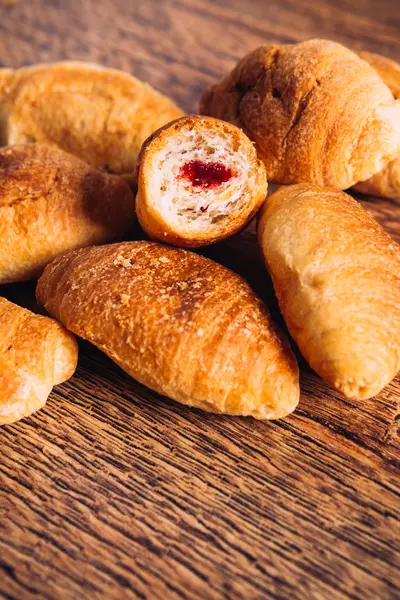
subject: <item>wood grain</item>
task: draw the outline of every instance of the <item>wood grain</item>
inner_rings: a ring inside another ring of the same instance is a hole
[[[54,390],[45,408],[31,418],[0,430],[0,597],[10,599],[184,598],[369,599],[396,599],[400,597],[400,438],[400,379],[396,380],[376,398],[360,403],[343,400],[302,363],[302,398],[298,411],[283,421],[268,423],[210,415],[178,405],[146,390],[88,344],[81,343],[80,365],[74,379]],[[305,3],[289,0],[269,4],[261,0],[154,0],[140,3],[121,0],[19,0],[13,4],[0,2],[0,64],[13,67],[36,62],[64,59],[87,59],[130,71],[171,96],[188,111],[195,111],[203,87],[226,72],[242,55],[264,41],[292,42],[318,36],[331,38],[357,49],[376,51],[400,59],[400,13],[397,0],[315,0]],[[261,263],[255,242],[254,224],[239,236],[204,252],[245,275],[279,318],[270,283]],[[399,203],[359,197],[367,208],[399,242]],[[31,308],[34,303],[34,284],[3,287],[0,293]]]

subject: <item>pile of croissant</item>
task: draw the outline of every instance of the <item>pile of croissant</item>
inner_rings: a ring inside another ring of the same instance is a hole
[[[268,419],[282,418],[294,410],[300,397],[298,364],[287,337],[274,323],[266,307],[243,278],[202,255],[188,250],[214,243],[240,232],[257,214],[258,243],[290,335],[313,370],[349,399],[366,399],[380,392],[400,370],[400,248],[358,202],[341,190],[353,187],[360,191],[389,198],[400,197],[400,65],[383,57],[366,53],[359,55],[336,43],[325,40],[314,40],[292,45],[265,45],[246,55],[226,77],[203,92],[199,114],[186,116],[173,102],[125,72],[69,61],[14,70],[0,68],[0,284],[37,279],[37,300],[53,318],[37,315],[0,297],[0,424],[11,423],[43,407],[53,386],[71,377],[77,365],[78,347],[73,333],[97,346],[131,376],[158,393],[185,404],[212,412]],[[267,199],[267,182],[282,185]]]

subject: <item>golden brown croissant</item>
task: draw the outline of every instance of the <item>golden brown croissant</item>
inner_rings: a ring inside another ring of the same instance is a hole
[[[400,197],[400,153],[395,159],[390,162],[380,171],[367,180],[356,185],[355,189],[363,193],[396,199]],[[388,58],[368,52],[364,52],[359,55],[372,66],[391,90],[395,99],[400,99],[400,64]]]
[[[397,62],[384,56],[378,54],[367,52],[360,52],[359,55],[362,59],[368,62],[378,73],[385,83],[389,88],[396,100],[400,98],[400,64]]]
[[[236,415],[251,415],[262,420],[283,417],[295,409],[299,398],[298,370],[296,361],[284,337],[272,322],[265,307],[242,278],[217,263],[193,253],[149,242],[128,242],[106,246],[89,248],[71,252],[57,259],[46,267],[37,287],[37,300],[69,329],[97,346],[134,378],[154,390],[187,405],[214,412]]]
[[[206,90],[201,101],[200,112],[223,119],[243,128],[247,135],[256,142],[258,152],[266,167],[268,182],[285,183],[309,182],[345,189],[379,171],[400,152],[400,102],[395,102],[390,91],[373,68],[351,51],[336,43],[325,40],[312,40],[298,44],[279,46],[275,45],[263,46],[248,54],[228,76]]]
[[[184,247],[194,247],[212,243],[233,235],[245,226],[260,207],[267,195],[267,184],[264,164],[258,160],[256,151],[252,143],[240,129],[228,123],[212,118],[193,115],[181,118],[165,126],[150,137],[145,143],[139,156],[137,173],[138,189],[136,208],[139,221],[143,228],[151,238]]]
[[[0,148],[0,284],[35,278],[40,274],[46,264],[61,253],[77,247],[121,239],[123,235],[135,222],[134,197],[127,183],[120,177],[103,173],[55,147],[37,144],[28,144],[19,146]]]
[[[136,158],[143,142],[154,130],[184,113],[170,100],[128,73],[83,62],[59,62],[51,64],[43,64],[14,71],[0,69],[0,141],[10,145],[31,142],[52,143],[84,160],[93,166],[121,174],[131,174],[135,167]]]
[[[14,422],[33,413],[43,407],[54,385],[60,384],[72,376],[77,365],[78,349],[75,338],[53,319],[37,315],[0,297],[0,425]]]
[[[260,245],[269,271],[272,277],[281,310],[290,331],[305,358],[317,373],[349,398],[368,398],[378,393],[396,374],[400,367],[400,248],[354,199],[342,192],[309,184],[299,184],[281,188],[270,197],[263,209],[258,231]]]

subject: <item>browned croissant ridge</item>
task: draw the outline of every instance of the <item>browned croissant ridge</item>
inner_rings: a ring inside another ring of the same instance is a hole
[[[249,415],[261,419],[277,419],[293,411],[299,400],[298,366],[287,341],[272,321],[265,307],[243,279],[219,264],[191,252],[144,241],[117,244],[76,250],[62,256],[47,266],[37,286],[37,299],[48,311],[71,331],[93,343],[133,377],[153,390],[187,405],[214,412],[236,415]]]
[[[91,167],[77,158],[54,147],[40,144],[28,144],[16,146],[0,148],[0,284],[37,278],[47,263],[60,254],[77,247],[119,240],[135,223],[134,197],[128,185],[121,177],[105,174]]]
[[[77,343],[71,334],[53,319],[37,315],[0,297],[0,425],[11,423],[29,415],[43,407],[54,385],[60,384],[70,378],[75,371],[78,355]]]
[[[256,144],[259,156],[266,165],[268,182],[285,184],[308,182],[344,189],[375,174],[400,153],[400,102],[395,102],[389,89],[371,66],[351,51],[337,43],[326,40],[312,40],[292,45],[264,45],[243,58],[230,74],[204,92],[200,107],[200,113],[226,120],[242,128]]]

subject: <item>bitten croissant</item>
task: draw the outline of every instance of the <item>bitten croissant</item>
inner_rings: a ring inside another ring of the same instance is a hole
[[[60,384],[70,378],[76,369],[78,354],[78,348],[74,337],[53,319],[37,315],[0,297],[0,425],[12,423],[29,415],[43,407],[54,385]]]
[[[379,172],[366,181],[356,185],[355,189],[363,193],[395,199],[400,197],[400,154]],[[383,56],[367,52],[364,52],[359,55],[372,66],[391,90],[395,99],[400,100],[400,64]]]
[[[280,189],[271,196],[263,209],[258,230],[259,241],[286,324],[304,356],[315,371],[347,397],[362,399],[372,397],[391,381],[400,368],[400,248],[381,227],[354,199],[342,192],[306,184],[299,184]]]
[[[42,64],[13,71],[9,69],[0,69],[0,142],[11,145],[31,142],[52,143],[84,160],[93,166],[119,174],[132,174],[140,148],[145,139],[155,130],[183,113],[172,101],[128,73],[83,62],[59,62],[51,64]]]
[[[134,196],[128,185],[121,177],[105,174],[55,147],[38,144],[28,144],[17,146],[0,148],[0,284],[36,278],[42,271],[45,265],[61,253],[77,247],[119,240],[135,224]]]
[[[139,221],[145,231],[153,239],[185,247],[194,247],[216,242],[234,234],[244,227],[261,206],[267,194],[267,183],[264,165],[258,158],[253,144],[241,130],[231,124],[209,117],[187,116],[169,124],[151,136],[144,145],[139,157],[137,170],[138,192],[136,199],[136,208]]]
[[[70,252],[49,264],[37,285],[37,300],[71,331],[93,343],[133,377],[153,390],[187,405],[213,412],[237,415],[251,415],[260,419],[277,419],[293,411],[299,400],[298,365],[283,335],[273,323],[265,307],[242,278],[217,263],[193,253],[149,242],[128,242],[106,246],[89,248]]]
[[[326,40],[311,40],[293,45],[265,45],[250,53],[220,82],[209,87],[203,95],[200,108],[201,113],[226,120],[242,128],[256,144],[259,156],[266,165],[268,182],[285,184],[308,182],[344,189],[368,178],[379,171],[400,152],[400,102],[395,102],[389,89],[371,66],[352,52],[339,44]]]

